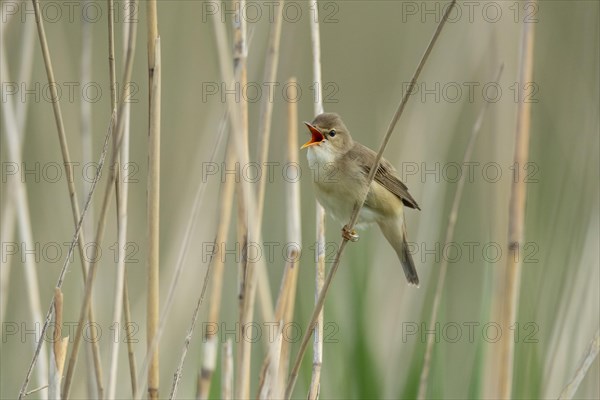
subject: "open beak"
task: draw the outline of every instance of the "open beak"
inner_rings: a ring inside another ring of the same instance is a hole
[[[321,143],[325,138],[323,134],[316,128],[309,123],[308,122],[304,122],[305,126],[306,125],[310,131],[312,135],[311,140],[302,145],[301,149]]]

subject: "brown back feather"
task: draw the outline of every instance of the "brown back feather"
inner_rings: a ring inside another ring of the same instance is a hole
[[[382,158],[374,179],[401,200],[405,206],[420,210],[418,204],[410,194],[406,185],[398,178],[397,173],[393,165],[383,158]],[[361,167],[366,175],[368,175],[376,157],[376,153],[367,147],[355,142],[354,147],[346,155],[359,161]],[[362,151],[356,151],[356,147],[360,147]]]

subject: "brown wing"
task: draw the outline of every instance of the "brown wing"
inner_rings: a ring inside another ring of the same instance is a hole
[[[398,177],[395,168],[386,160],[382,158],[374,179],[401,200],[405,206],[415,209],[421,210],[420,209],[417,203],[410,194],[407,187]],[[376,153],[367,147],[355,142],[355,147],[360,146],[362,151],[351,150],[352,155],[351,156],[359,161],[364,172],[368,175],[376,157]]]

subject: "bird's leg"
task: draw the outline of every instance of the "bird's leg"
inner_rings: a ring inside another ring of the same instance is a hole
[[[359,236],[355,230],[354,229],[350,230],[348,226],[346,224],[342,229],[342,235],[345,239],[353,242],[357,242],[359,240]]]

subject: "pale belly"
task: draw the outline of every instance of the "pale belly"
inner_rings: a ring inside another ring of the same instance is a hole
[[[307,155],[309,165],[313,171],[313,182],[317,199],[329,215],[342,225],[348,224],[355,205],[361,200],[361,188],[364,183],[364,178],[361,171],[339,171],[332,167],[333,163],[324,152],[311,148]],[[395,218],[396,214],[402,212],[402,206],[400,200],[377,182],[373,182],[367,200],[359,212],[359,217],[355,227],[359,229],[373,223],[389,218]]]
[[[338,188],[329,187],[325,190],[321,189],[319,184],[315,182],[315,191],[317,199],[329,215],[342,225],[348,224],[355,204],[360,200],[355,193],[349,193],[345,190],[335,190]],[[373,223],[389,218],[393,218],[395,214],[386,213],[382,213],[380,209],[373,208],[365,203],[359,213],[359,217],[355,227],[359,229],[363,228]]]

